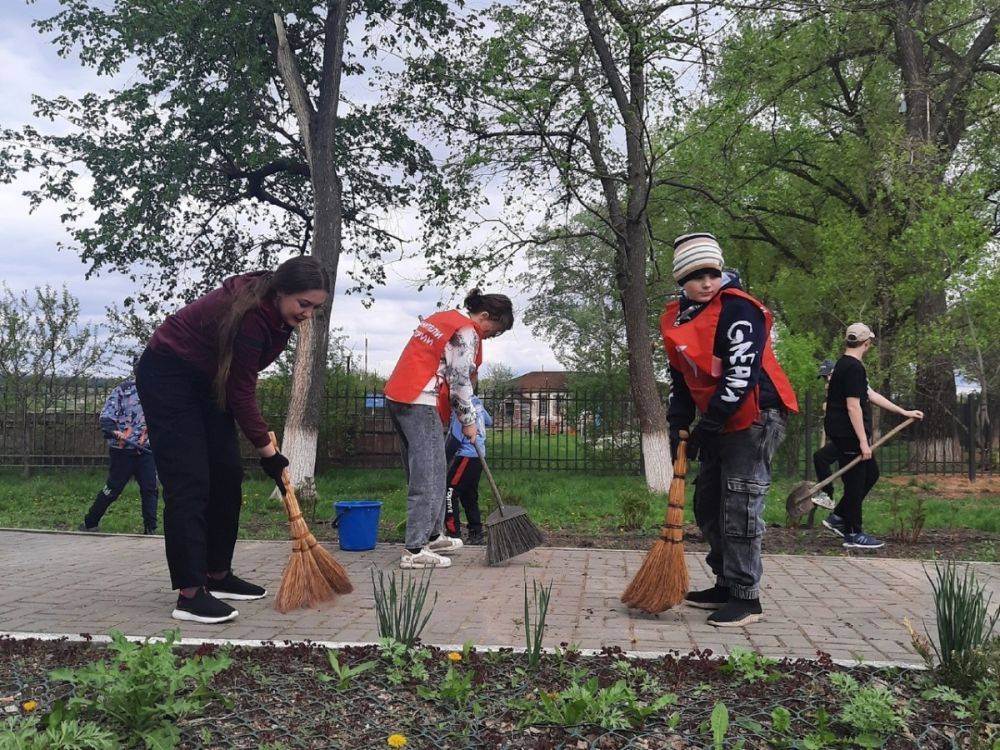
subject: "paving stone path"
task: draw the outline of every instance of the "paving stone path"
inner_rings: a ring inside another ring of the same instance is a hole
[[[658,652],[709,649],[718,654],[740,645],[768,655],[812,658],[821,650],[838,659],[917,663],[902,621],[907,616],[921,631],[925,623],[933,631],[933,609],[930,584],[919,561],[882,558],[766,555],[762,601],[766,619],[745,629],[717,629],[706,624],[706,612],[682,606],[653,617],[626,609],[618,597],[641,563],[646,552],[613,550],[544,548],[524,554],[502,567],[486,568],[481,548],[467,548],[455,556],[452,568],[434,573],[431,584],[439,599],[422,639],[431,644],[460,644],[468,640],[484,646],[523,646],[523,576],[553,583],[545,645],[567,642],[594,649],[614,645],[631,652]],[[372,565],[389,570],[398,563],[399,547],[384,545],[363,554],[332,550],[349,571],[357,590],[319,608],[283,614],[274,611],[271,599],[238,603],[239,619],[214,627],[170,620],[175,595],[169,590],[162,538],[0,530],[0,633],[105,634],[113,628],[134,636],[155,635],[179,625],[184,637],[241,640],[306,640],[334,642],[370,642],[377,638],[369,571]],[[250,541],[239,543],[234,568],[239,575],[276,590],[290,547],[288,542]],[[977,575],[1000,602],[1000,564],[973,563]],[[693,588],[712,581],[701,556],[687,555]]]

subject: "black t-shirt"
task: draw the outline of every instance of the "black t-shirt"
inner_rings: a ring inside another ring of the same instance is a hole
[[[870,439],[872,431],[872,418],[871,407],[868,395],[868,383],[866,370],[861,361],[852,356],[842,355],[836,362],[830,381],[827,395],[825,420],[824,425],[827,434],[832,437],[856,437],[847,409],[847,397],[854,397],[859,399],[862,411],[864,428]]]

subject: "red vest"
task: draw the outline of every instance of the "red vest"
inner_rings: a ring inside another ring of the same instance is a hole
[[[722,361],[714,353],[715,334],[722,308],[723,295],[732,295],[744,298],[760,309],[765,319],[765,345],[761,365],[773,384],[785,409],[791,412],[798,412],[797,400],[791,384],[774,355],[770,335],[774,317],[763,304],[748,294],[739,289],[724,289],[712,299],[702,311],[691,320],[680,325],[675,325],[679,310],[679,300],[668,303],[659,323],[670,365],[682,373],[696,406],[703,415],[708,409],[709,403],[717,389],[723,374]],[[760,415],[759,386],[746,396],[735,413],[730,416],[723,428],[724,433],[749,428]]]
[[[432,314],[420,322],[403,351],[383,391],[389,399],[403,403],[413,403],[430,380],[437,375],[445,346],[458,329],[472,325],[480,338],[475,358],[477,369],[482,361],[482,331],[474,321],[455,309]],[[443,423],[447,424],[450,419],[450,390],[447,382],[442,379],[438,384],[438,399],[437,408]]]

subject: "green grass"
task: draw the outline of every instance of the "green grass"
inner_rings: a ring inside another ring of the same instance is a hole
[[[534,521],[548,530],[575,533],[613,533],[621,530],[617,496],[622,489],[643,487],[642,477],[543,471],[503,471],[497,478],[510,502],[527,506]],[[24,480],[15,470],[0,471],[0,527],[76,529],[104,478],[104,472],[77,470],[52,470]],[[930,495],[927,486],[914,483],[897,487],[882,481],[865,505],[866,527],[876,535],[885,535],[894,525],[890,501],[895,496],[900,515],[907,518],[920,496],[924,496],[925,529],[967,529],[1000,534],[1000,495],[986,495],[950,500]],[[348,499],[374,499],[383,500],[381,539],[398,540],[397,525],[405,518],[406,488],[402,470],[338,469],[322,476],[317,480],[318,500],[315,511],[304,502],[306,517],[318,523],[332,518],[334,501]],[[245,481],[240,538],[285,539],[287,527],[281,503],[269,499],[271,485],[260,478]],[[137,533],[142,529],[138,490],[132,482],[108,512],[100,525],[103,531]],[[771,487],[764,520],[771,525],[784,523],[784,501],[795,481],[780,479]],[[663,502],[652,502],[645,527],[653,531],[662,520]],[[485,476],[479,487],[484,514],[492,507]],[[693,522],[690,498],[694,486],[689,482],[686,518]]]

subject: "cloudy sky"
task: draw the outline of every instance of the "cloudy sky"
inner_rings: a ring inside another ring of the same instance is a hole
[[[32,213],[21,192],[33,183],[27,178],[9,185],[0,185],[0,278],[16,291],[42,284],[65,285],[80,300],[83,313],[89,321],[103,322],[105,306],[135,292],[130,280],[110,272],[85,281],[85,267],[71,250],[57,251],[56,245],[67,238],[59,221],[59,206],[47,205]],[[50,16],[58,6],[54,0],[40,0],[29,5],[22,0],[0,0],[0,95],[3,106],[0,124],[10,127],[32,122],[30,95],[77,97],[88,91],[104,91],[111,85],[72,59],[60,59],[49,42],[30,26],[33,19]],[[374,307],[365,310],[359,298],[343,295],[347,280],[340,278],[334,306],[334,324],[343,328],[357,363],[361,361],[367,338],[370,369],[388,374],[415,324],[417,315],[432,312],[439,301],[457,305],[464,291],[431,287],[419,293],[415,287],[423,269],[410,262],[392,264],[388,269],[389,285],[376,291]],[[562,369],[548,345],[534,337],[522,324],[502,337],[487,343],[484,354],[485,364],[503,362],[519,373],[541,369]],[[519,313],[528,300],[517,289],[498,281],[490,290],[506,292],[513,297]],[[343,268],[351,263],[349,257],[340,264]]]

